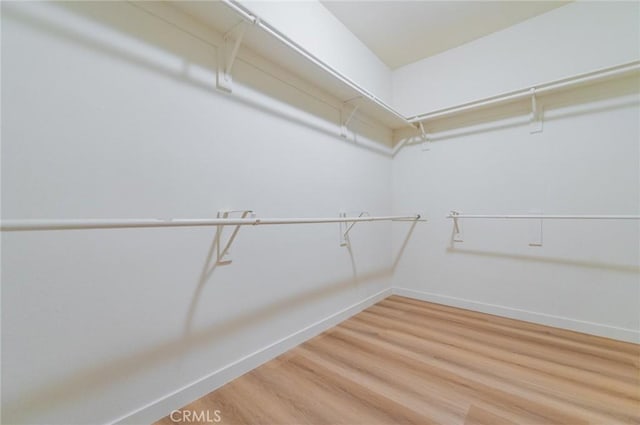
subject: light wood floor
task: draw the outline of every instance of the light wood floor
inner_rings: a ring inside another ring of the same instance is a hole
[[[391,296],[346,321],[185,407],[194,411],[219,411],[223,424],[482,424],[486,425],[559,423],[566,424],[587,424],[640,423],[640,346],[588,335],[400,297]],[[163,425],[175,424],[168,416],[156,424]]]

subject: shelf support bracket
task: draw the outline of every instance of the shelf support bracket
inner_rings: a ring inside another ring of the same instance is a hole
[[[453,242],[463,242],[463,232],[462,223],[463,222],[459,221],[458,215],[461,213],[458,211],[452,210],[451,212],[451,216],[453,220],[453,233],[452,238]]]
[[[239,48],[249,24],[243,20],[224,34],[223,39],[223,46],[218,49],[218,60],[217,83],[217,88],[225,91],[231,93],[233,86],[233,81],[231,73]],[[233,37],[233,33],[236,33],[235,38]]]
[[[345,102],[341,111],[341,127],[340,136],[347,139],[348,133],[348,126],[352,120],[358,110],[360,105],[355,105],[349,114],[346,113],[346,106],[347,102]],[[346,114],[346,119],[343,118]]]
[[[531,109],[530,122],[529,126],[531,134],[543,132],[543,109],[542,105],[539,105],[536,98],[536,89],[531,87]]]
[[[224,225],[218,225],[215,238],[216,254],[217,252],[216,261],[216,265],[226,265],[231,264],[232,260],[230,256],[230,249],[240,229],[240,225],[235,226],[230,236],[224,244],[221,243],[222,235],[224,229]],[[241,211],[219,211],[216,218],[229,218],[230,214],[241,213],[241,218],[256,217],[252,210],[243,210]]]
[[[420,132],[420,138],[422,141],[421,146],[421,150],[424,151],[429,151],[430,149],[428,146],[428,142],[431,142],[422,122],[420,121],[418,124],[418,128]]]
[[[349,233],[357,222],[340,222],[340,234],[341,238],[340,241],[340,246],[344,247],[348,247],[350,244]],[[367,212],[361,212],[358,216],[358,218],[371,215]],[[347,218],[346,213],[341,213],[338,215],[342,218]]]

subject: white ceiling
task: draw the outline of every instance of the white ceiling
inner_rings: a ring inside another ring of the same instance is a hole
[[[463,44],[520,22],[568,3],[568,1],[355,1],[337,1],[321,0],[322,4],[333,14],[390,68],[394,69]]]

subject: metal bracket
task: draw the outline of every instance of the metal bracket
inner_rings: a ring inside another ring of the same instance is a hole
[[[221,241],[224,225],[219,225],[216,234],[216,252],[217,254],[216,265],[229,265],[232,261],[230,254],[230,248],[240,229],[241,225],[236,225],[229,238],[222,249],[221,246]],[[217,214],[217,218],[229,218],[230,214],[241,213],[241,217],[239,218],[255,217],[255,213],[250,210],[242,210],[238,211],[219,211]]]
[[[418,124],[418,128],[420,131],[420,137],[422,141],[421,146],[421,150],[424,151],[429,151],[430,149],[427,143],[431,141],[424,127],[423,122],[419,122]]]
[[[228,92],[232,92],[233,82],[231,71],[233,66],[240,46],[249,24],[243,20],[224,34],[223,38],[224,42],[223,46],[218,49],[218,60],[217,83],[217,88]],[[234,40],[231,39],[234,32],[237,33]]]
[[[340,246],[345,247],[350,246],[349,233],[354,226],[358,222],[350,222],[352,223],[344,222],[340,222]],[[367,212],[361,212],[358,216],[358,218],[371,215]],[[342,218],[347,218],[347,214],[343,212],[338,215]]]
[[[531,134],[543,132],[543,109],[542,105],[538,105],[536,98],[536,88],[531,88],[531,110],[530,121],[529,126]]]
[[[529,225],[529,246],[543,246],[543,219],[539,218],[540,219],[531,219]],[[542,210],[538,209],[534,209],[529,211],[530,214],[535,215],[542,215]]]
[[[453,221],[453,236],[452,238],[453,242],[463,242],[463,231],[462,222],[460,222],[457,216],[461,213],[458,211],[451,210],[451,214]]]
[[[358,104],[354,106],[350,113],[347,114],[346,107],[348,101],[343,103],[343,106],[341,110],[341,125],[340,136],[347,139],[348,133],[348,126],[351,121],[359,108],[360,105]],[[346,115],[346,120],[345,118]]]

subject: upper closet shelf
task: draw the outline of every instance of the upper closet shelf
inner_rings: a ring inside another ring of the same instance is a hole
[[[219,32],[225,33],[245,21],[248,25],[247,30],[242,32],[241,44],[262,55],[271,61],[287,69],[344,102],[348,102],[349,113],[343,119],[348,120],[351,111],[357,106],[357,113],[366,115],[392,129],[411,127],[415,128],[408,120],[380,99],[310,53],[300,45],[283,34],[274,27],[233,0],[223,1],[179,1],[170,3],[176,8],[202,21]],[[228,53],[234,57],[238,47],[233,46]]]
[[[356,107],[358,112],[368,116],[391,129],[414,128],[418,132],[421,128],[421,123],[489,107],[530,98],[535,106],[535,96],[630,75],[640,72],[640,61],[637,60],[567,77],[562,79],[540,83],[534,86],[528,87],[409,117],[404,116],[380,99],[326,63],[319,59],[265,21],[234,0],[220,1],[182,1],[170,2],[173,6],[199,19],[216,30],[224,33],[244,22],[246,26],[240,30],[226,60],[232,64],[240,43],[257,52],[261,52],[265,57],[298,75],[344,102],[349,107],[343,118],[343,127],[350,120]]]
[[[449,107],[406,118],[410,123],[416,123],[429,121],[475,110],[526,99],[533,98],[537,95],[541,95],[587,85],[612,79],[631,75],[640,71],[640,60],[636,60],[618,65],[597,70],[539,84],[526,88],[508,92],[493,96],[475,100],[470,102]]]

